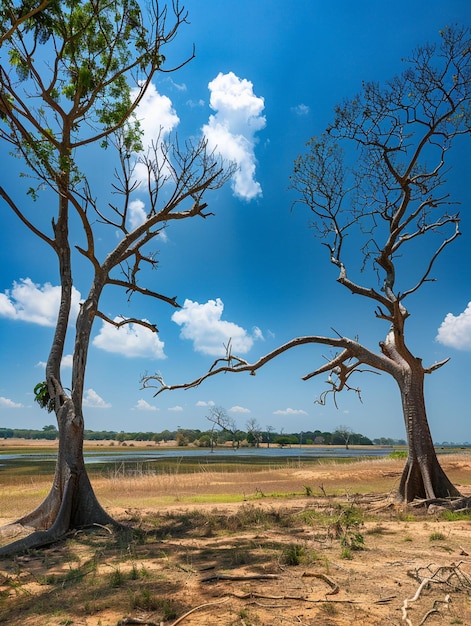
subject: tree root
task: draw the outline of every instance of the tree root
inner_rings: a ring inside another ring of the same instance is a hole
[[[459,512],[471,509],[471,497],[452,497],[448,498],[416,499],[408,504],[415,508],[425,508],[434,513],[438,508]]]

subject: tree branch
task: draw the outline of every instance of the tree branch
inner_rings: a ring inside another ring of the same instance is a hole
[[[108,317],[99,311],[96,311],[95,316],[112,325],[118,329],[125,325],[131,324],[131,323],[139,325],[148,329],[155,333],[159,333],[157,326],[147,321],[136,318],[125,318],[121,316],[122,320],[118,322]]]

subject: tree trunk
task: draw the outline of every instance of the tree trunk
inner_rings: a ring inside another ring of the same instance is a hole
[[[100,291],[94,285],[89,298],[83,303],[77,319],[71,397],[66,394],[60,382],[55,375],[55,371],[60,372],[57,363],[62,353],[62,349],[50,352],[53,356],[48,363],[48,386],[51,397],[55,398],[59,437],[58,455],[52,487],[47,497],[35,510],[18,520],[14,524],[34,529],[33,533],[0,549],[0,556],[10,555],[32,548],[40,547],[59,540],[70,530],[95,524],[118,524],[106,513],[97,500],[86,471],[83,454],[83,443],[84,425],[82,409],[83,386],[90,336]],[[64,343],[57,329],[65,326],[57,324],[54,347]],[[63,300],[70,299],[70,290],[63,290]]]
[[[424,373],[420,359],[415,359],[415,363],[410,364],[407,372],[399,382],[408,443],[408,458],[401,479],[398,492],[398,499],[405,502],[410,502],[417,498],[424,499],[459,497],[461,495],[448,478],[440,465],[436,454],[427,419],[424,396]]]
[[[17,520],[14,524],[34,529],[36,532],[0,548],[0,556],[12,555],[25,550],[44,546],[59,540],[70,530],[95,524],[116,524],[101,506],[96,498],[85,468],[83,453],[83,419],[77,416],[71,399],[67,397],[58,413],[59,435],[59,446],[54,478],[50,492],[43,502],[32,512]]]

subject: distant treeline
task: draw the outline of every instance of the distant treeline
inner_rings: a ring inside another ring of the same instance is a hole
[[[129,441],[148,441],[156,444],[175,440],[178,446],[195,445],[201,447],[208,447],[220,445],[226,445],[230,442],[236,447],[244,446],[275,445],[281,446],[318,444],[327,445],[406,445],[405,440],[382,437],[372,440],[361,434],[348,431],[338,430],[331,432],[323,432],[319,430],[294,433],[275,432],[274,430],[246,432],[242,430],[234,432],[230,432],[213,429],[204,431],[197,429],[190,429],[180,428],[176,430],[165,430],[161,432],[133,432],[99,431],[85,430],[84,439],[90,441],[116,441],[122,444]],[[54,425],[49,425],[40,430],[28,429],[0,428],[0,438],[6,439],[17,438],[33,440],[38,439],[54,440],[58,438],[58,430]]]

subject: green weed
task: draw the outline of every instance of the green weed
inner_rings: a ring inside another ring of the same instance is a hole
[[[431,534],[429,538],[430,541],[442,541],[446,539],[445,535],[441,532],[437,531],[432,533]]]

